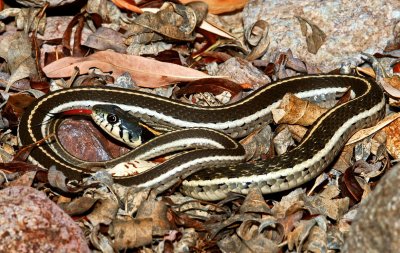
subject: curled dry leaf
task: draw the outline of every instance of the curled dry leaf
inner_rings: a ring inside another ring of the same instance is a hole
[[[209,78],[210,76],[199,71],[189,68],[169,63],[161,62],[148,58],[137,56],[121,54],[109,51],[101,51],[86,57],[66,57],[52,63],[44,67],[43,70],[48,77],[53,78],[70,77],[74,72],[74,68],[78,67],[81,74],[88,73],[90,68],[98,68],[105,72],[112,72],[113,77],[116,77],[126,72],[130,73],[132,77],[136,82],[138,86],[155,88],[156,87],[168,85],[172,83],[183,81],[191,81],[203,78]]]
[[[235,58],[233,57],[221,64],[220,63],[218,71],[216,74],[220,76],[228,76],[230,80],[231,80],[237,83],[242,84],[246,83],[252,85],[252,88],[255,89],[259,88],[261,86],[271,82],[270,78],[255,67],[249,62],[245,60],[240,58]]]
[[[185,229],[182,234],[182,238],[177,242],[174,248],[174,252],[185,252],[189,250],[187,249],[191,249],[196,246],[199,242],[199,234],[192,228],[187,228],[189,229]]]
[[[339,184],[341,192],[342,197],[347,197],[350,201],[350,205],[353,205],[361,201],[363,194],[363,189],[358,182],[354,173],[354,167],[352,166],[347,169],[341,177],[340,180]]]
[[[326,222],[322,216],[318,216],[314,218],[309,220],[301,220],[298,225],[293,231],[288,234],[288,246],[289,250],[293,250],[295,245],[297,252],[309,252],[307,251],[313,252],[327,252],[326,237],[326,228],[323,223]],[[315,251],[310,250],[315,247],[309,248],[310,245],[315,245],[313,244],[318,242],[322,243],[320,251],[319,250]],[[312,231],[315,226],[320,228],[316,231]]]
[[[260,58],[267,50],[270,42],[268,38],[268,33],[269,29],[268,24],[266,21],[262,20],[258,20],[245,32],[246,38],[250,45],[255,46],[252,50],[249,55],[247,55],[246,59],[250,61]]]
[[[321,115],[327,111],[327,109],[319,107],[319,106],[311,103],[311,102],[297,98],[294,94],[288,93],[283,97],[280,105],[278,109],[273,109],[272,112],[273,118],[275,122],[280,124],[283,123],[292,124],[296,124],[304,126],[309,126],[313,124]]]
[[[335,163],[334,163],[332,167],[336,170],[337,170],[343,173],[345,172],[347,168],[349,168],[352,164],[353,155],[354,147],[355,145],[353,144],[351,145],[346,145],[343,149],[341,153]]]
[[[93,206],[98,200],[98,199],[90,197],[86,197],[85,196],[77,198],[76,198],[69,202],[60,203],[58,204],[65,212],[71,216],[81,215],[91,209]]]

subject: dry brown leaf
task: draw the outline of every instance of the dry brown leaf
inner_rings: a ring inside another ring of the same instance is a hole
[[[343,173],[345,172],[347,168],[349,168],[352,164],[353,153],[354,149],[354,145],[346,145],[343,149],[340,155],[332,167],[337,170]]]
[[[399,159],[400,157],[400,140],[399,133],[400,123],[400,119],[397,119],[381,130],[386,133],[387,140],[386,138],[386,147],[388,151],[395,159]],[[400,114],[400,113],[396,113],[399,114]]]
[[[126,46],[124,43],[123,39],[124,39],[122,34],[110,28],[102,27],[101,27],[95,31],[95,33],[90,34],[84,44],[82,45],[99,50],[104,50],[111,49],[117,52],[121,53],[125,53],[126,51]]]
[[[321,46],[322,46],[326,39],[326,35],[318,26],[314,24],[310,21],[306,19],[301,17],[297,17],[297,18],[300,23],[302,34],[302,35],[306,37],[307,47],[308,51],[311,53],[316,54]],[[308,31],[308,27],[310,27],[311,31]]]
[[[162,201],[148,200],[142,203],[138,209],[136,217],[137,219],[144,218],[152,218],[152,234],[154,235],[158,235],[160,236],[165,234],[171,229],[171,225],[168,220],[167,218],[167,214],[168,208],[165,202]]]
[[[260,188],[251,188],[242,205],[240,208],[240,212],[243,213],[254,213],[271,214],[271,210],[270,209],[264,200]]]
[[[386,92],[391,96],[395,98],[400,98],[400,77],[396,75],[395,75],[391,77],[382,78],[380,83]]]
[[[144,219],[120,220],[114,220],[112,228],[112,231],[109,232],[114,235],[114,246],[117,250],[121,250],[129,248],[133,248],[142,246],[150,244],[152,241],[152,218],[142,218]]]
[[[199,71],[189,68],[169,63],[161,62],[144,57],[122,54],[109,51],[101,51],[86,57],[66,57],[52,63],[44,67],[43,70],[48,77],[55,78],[70,77],[74,72],[74,68],[78,67],[81,74],[89,73],[88,72],[90,68],[98,68],[105,72],[111,72],[114,77],[121,75],[126,72],[129,72],[138,85],[144,87],[151,87],[153,88],[168,85],[172,83],[183,81],[191,81],[203,78],[210,78],[211,76]]]
[[[202,0],[202,1],[207,3],[208,7],[210,13],[215,14],[219,14],[228,12],[232,12],[236,10],[242,9],[247,2],[249,1],[247,0]],[[197,0],[180,0],[181,3],[186,4],[192,2],[199,1]]]
[[[91,213],[87,215],[87,218],[91,223],[94,226],[101,224],[105,224],[107,225],[112,223],[115,219],[119,208],[119,204],[117,200],[109,195],[101,198],[103,199],[99,199],[96,203]]]
[[[336,198],[341,193],[337,186],[333,185],[328,185],[321,194],[309,197],[309,199],[311,206],[318,210],[318,213],[328,217],[334,220],[338,220],[349,208],[349,198]]]
[[[300,142],[306,133],[307,132],[307,128],[299,125],[289,125],[287,126],[293,138],[298,142]]]
[[[291,124],[296,124],[304,126],[309,126],[313,124],[317,118],[318,118],[328,110],[319,106],[308,102],[310,101],[300,99],[294,95],[289,93],[283,97],[279,108],[272,110],[272,114],[275,122],[280,124],[284,123]]]

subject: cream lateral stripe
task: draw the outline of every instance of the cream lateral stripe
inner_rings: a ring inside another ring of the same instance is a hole
[[[228,161],[236,160],[239,162],[243,160],[244,156],[219,156],[215,157],[205,157],[192,160],[179,166],[175,167],[166,173],[161,175],[158,177],[154,179],[148,181],[137,186],[141,188],[152,187],[158,185],[162,182],[185,170],[186,169],[197,166],[201,165],[201,164],[209,162],[214,161],[214,159],[218,159],[220,161],[224,161],[224,160]]]

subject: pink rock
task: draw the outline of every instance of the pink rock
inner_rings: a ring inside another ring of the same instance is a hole
[[[82,231],[76,223],[43,193],[33,188],[29,187],[15,186],[17,187],[9,187],[0,191],[0,252],[90,252],[90,251]]]

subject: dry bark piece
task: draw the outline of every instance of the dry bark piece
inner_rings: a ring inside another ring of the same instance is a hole
[[[66,214],[55,204],[51,201],[41,192],[29,187],[21,187],[10,187],[0,191],[0,213],[2,218],[0,222],[0,228],[2,232],[2,236],[0,248],[0,252],[31,252],[33,248],[38,252],[90,252],[84,236],[81,230],[70,217]],[[16,218],[22,222],[15,222]]]
[[[283,97],[279,108],[272,110],[272,114],[275,122],[279,124],[285,123],[290,124],[296,124],[304,126],[309,126],[313,124],[321,115],[327,111],[327,109],[319,107],[319,106],[311,103],[311,102],[297,98],[294,94],[288,93]]]
[[[43,70],[48,77],[53,78],[70,77],[74,72],[74,68],[78,67],[81,74],[89,73],[88,72],[90,68],[98,68],[105,72],[111,72],[114,77],[121,75],[126,72],[130,73],[132,77],[137,83],[138,86],[147,87],[156,87],[168,85],[175,82],[184,81],[189,81],[211,77],[197,70],[173,64],[161,62],[143,57],[130,55],[121,54],[109,51],[100,51],[89,56],[81,58],[75,57],[66,57],[52,63],[44,67]],[[155,68],[158,71],[154,72]]]

